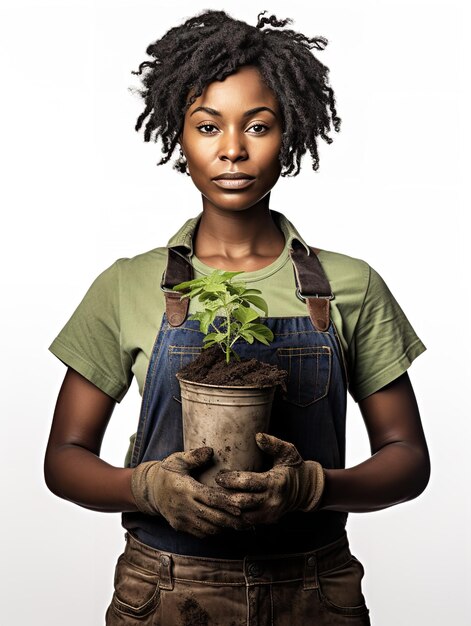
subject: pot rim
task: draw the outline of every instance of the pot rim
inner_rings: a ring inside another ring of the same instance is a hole
[[[257,385],[224,385],[205,383],[188,380],[180,377],[179,373],[177,373],[176,376],[179,381],[187,383],[191,385],[199,386],[208,388],[219,389],[267,389],[272,388],[277,386],[277,384]]]

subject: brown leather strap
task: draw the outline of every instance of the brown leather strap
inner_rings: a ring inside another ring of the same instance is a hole
[[[177,327],[182,325],[186,319],[189,307],[189,299],[187,298],[181,300],[181,294],[176,292],[173,293],[165,291],[164,293],[166,302],[166,311],[168,323],[173,327]]]
[[[330,323],[330,301],[333,296],[329,282],[314,250],[311,247],[311,254],[308,254],[303,244],[295,239],[292,243],[290,254],[293,264],[297,288],[297,295],[306,302],[311,320],[316,330],[323,332],[328,330]]]
[[[330,300],[323,297],[306,298],[308,310],[311,320],[316,330],[323,332],[328,330],[330,323]]]
[[[174,327],[182,326],[187,316],[189,307],[189,298],[181,299],[181,293],[172,291],[172,288],[178,284],[193,279],[193,268],[189,259],[189,252],[187,248],[179,248],[168,248],[168,259],[167,266],[162,279],[161,287],[164,292],[166,303],[166,311],[168,323]]]
[[[298,296],[306,302],[310,318],[316,330],[323,332],[328,330],[330,323],[330,301],[333,297],[329,282],[314,250],[308,255],[304,246],[297,240],[293,240],[290,252],[294,270]],[[189,299],[180,300],[180,293],[171,291],[173,286],[193,278],[193,268],[189,259],[189,252],[187,248],[168,248],[168,258],[167,267],[162,280],[161,287],[165,294],[167,319],[170,325],[176,327],[181,326],[187,317],[189,306]]]

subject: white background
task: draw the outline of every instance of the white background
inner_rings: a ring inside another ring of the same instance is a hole
[[[143,103],[127,90],[139,80],[130,73],[146,58],[145,47],[174,25],[205,8],[222,8],[211,2],[173,2],[57,0],[32,2],[17,0],[0,4],[1,88],[1,309],[2,530],[1,563],[2,625],[99,626],[112,593],[114,563],[124,544],[118,515],[90,512],[52,496],[43,483],[42,462],[56,396],[66,368],[46,350],[97,274],[117,259],[163,245],[184,220],[200,211],[200,200],[190,181],[168,167],[155,167],[160,155],[156,144],[146,144],[133,127]],[[349,532],[353,551],[365,565],[364,590],[375,626],[465,626],[469,570],[467,456],[469,435],[469,276],[464,267],[469,234],[466,230],[464,187],[469,106],[465,77],[469,73],[465,3],[451,0],[351,1],[324,0],[307,3],[241,2],[222,5],[234,16],[255,24],[257,12],[266,8],[282,17],[293,16],[295,29],[331,40],[320,59],[330,67],[343,127],[331,146],[322,145],[320,172],[315,174],[306,166],[298,178],[281,180],[272,195],[272,208],[285,212],[312,245],[364,258],[381,273],[429,350],[410,368],[432,456],[432,478],[426,491],[418,500],[376,513],[350,515]],[[135,384],[114,414],[103,448],[104,459],[121,466],[129,437],[135,430],[140,403]],[[366,434],[358,409],[352,401],[348,421],[348,465],[354,464],[370,455]]]

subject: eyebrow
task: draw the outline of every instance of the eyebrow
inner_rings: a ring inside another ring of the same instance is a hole
[[[248,110],[248,111],[244,112],[243,117],[248,117],[253,115],[262,111],[267,111],[271,113],[276,117],[276,113],[270,108],[266,106],[260,106]],[[197,112],[202,111],[214,116],[222,117],[221,112],[217,110],[210,107],[202,106],[198,106],[190,115],[190,117]]]

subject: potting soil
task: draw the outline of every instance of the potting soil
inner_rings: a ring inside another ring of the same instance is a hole
[[[242,359],[238,361],[233,358],[227,365],[225,355],[219,346],[212,346],[211,348],[203,349],[197,358],[180,370],[180,374],[185,380],[223,386],[247,386],[262,387],[274,385],[279,385],[284,389],[286,384],[287,372],[274,365],[262,362],[256,359]]]

